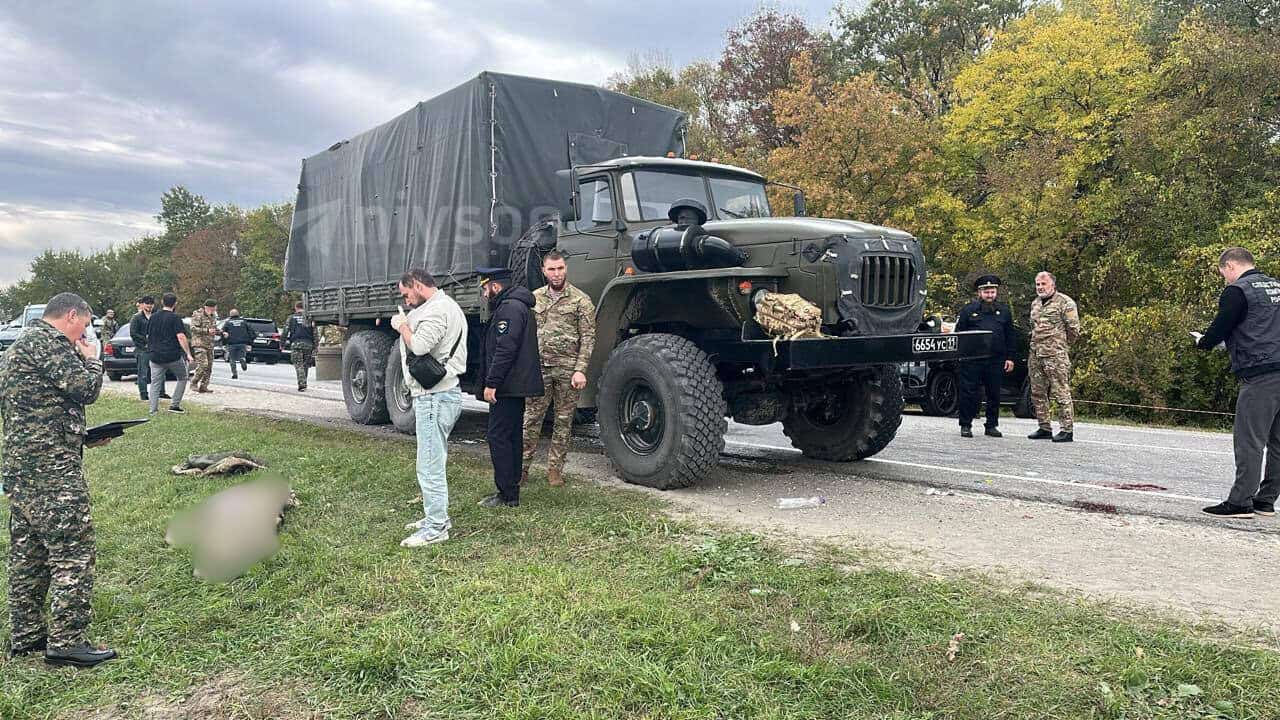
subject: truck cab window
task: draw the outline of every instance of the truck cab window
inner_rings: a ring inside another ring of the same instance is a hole
[[[579,183],[579,196],[580,208],[578,224],[580,229],[586,229],[603,224],[612,223],[615,218],[612,196],[609,181],[603,177]]]

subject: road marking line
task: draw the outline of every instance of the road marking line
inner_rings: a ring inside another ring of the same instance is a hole
[[[863,462],[868,462],[936,470],[984,477],[997,478],[1039,483],[1077,488],[1087,488],[1113,492],[1137,494],[1147,496],[1156,496],[1173,499],[1213,503],[1215,499],[1178,494],[1116,488],[1088,483],[1075,483],[1054,479],[980,471],[929,464],[879,458],[866,458]],[[727,444],[762,449],[799,453],[795,448],[731,441],[726,440]]]

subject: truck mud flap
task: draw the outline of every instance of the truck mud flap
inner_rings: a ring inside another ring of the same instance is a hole
[[[771,340],[713,340],[703,344],[703,350],[713,357],[713,361],[747,364],[773,371],[833,369],[915,361],[957,360],[978,359],[989,356],[992,333],[985,331],[967,331],[956,333],[930,333],[907,335],[787,340],[775,342]]]

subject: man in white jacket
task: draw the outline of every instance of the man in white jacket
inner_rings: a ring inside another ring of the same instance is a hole
[[[405,527],[415,532],[400,543],[406,547],[419,547],[448,540],[451,523],[448,513],[448,490],[446,478],[447,445],[449,435],[461,412],[462,398],[458,377],[465,372],[467,357],[467,321],[459,305],[438,288],[434,277],[424,270],[416,269],[405,273],[398,284],[401,297],[414,308],[406,315],[402,313],[391,320],[404,346],[401,353],[402,377],[413,399],[415,409],[417,446],[416,470],[423,501],[424,518]],[[409,374],[406,359],[408,351],[418,355],[430,354],[446,367],[445,377],[432,387],[424,388]]]

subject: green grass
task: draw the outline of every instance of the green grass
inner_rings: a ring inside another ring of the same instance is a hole
[[[784,718],[1216,718],[1215,702],[1233,718],[1280,718],[1280,658],[1266,651],[1199,638],[1187,627],[1115,620],[1114,609],[999,588],[974,580],[939,581],[882,569],[849,571],[850,557],[825,549],[800,565],[765,540],[672,522],[655,500],[578,483],[563,491],[533,488],[516,511],[484,511],[474,504],[491,486],[487,469],[458,455],[450,468],[455,538],[440,546],[410,551],[398,547],[404,523],[418,516],[411,444],[304,425],[195,411],[182,418],[167,415],[87,457],[100,545],[93,636],[121,650],[122,659],[91,671],[49,670],[36,660],[0,663],[0,718],[93,717]],[[195,581],[187,554],[166,547],[161,536],[170,516],[224,487],[229,480],[171,476],[168,469],[191,452],[242,448],[266,458],[291,481],[304,504],[289,515],[282,552],[232,583],[215,585]],[[107,398],[91,408],[92,421],[136,416],[138,403]],[[966,634],[955,661],[947,661],[948,640]]]

